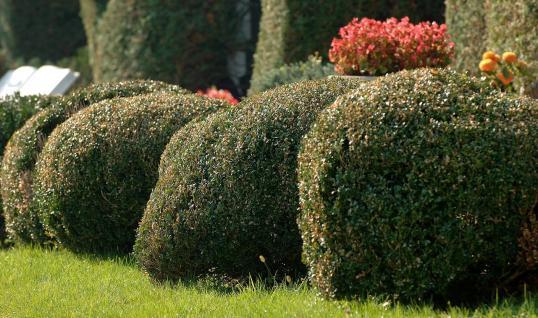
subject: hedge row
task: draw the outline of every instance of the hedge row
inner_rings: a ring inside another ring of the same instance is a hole
[[[49,107],[39,112],[32,117],[12,136],[5,149],[0,177],[2,188],[2,197],[4,205],[4,214],[8,236],[16,242],[41,242],[44,238],[43,233],[38,221],[31,208],[33,193],[34,166],[48,137],[55,128],[79,110],[92,104],[100,101],[117,97],[127,97],[161,91],[169,91],[181,93],[187,92],[175,86],[159,82],[145,81],[134,81],[109,84],[100,84],[76,91],[68,96],[62,98]]]
[[[35,169],[34,202],[47,236],[57,245],[77,251],[109,253],[114,252],[127,253],[132,250],[136,230],[150,194],[157,180],[160,156],[173,133],[191,120],[203,117],[216,110],[225,108],[228,104],[223,101],[192,95],[182,95],[161,92],[139,96],[106,100],[80,111],[54,130],[41,153]]]
[[[0,0],[0,46],[5,49],[9,60],[20,59],[27,61],[34,58],[38,58],[43,61],[56,61],[64,57],[72,56],[78,48],[84,46],[86,41],[84,30],[79,15],[79,0]]]
[[[252,83],[256,83],[267,72],[282,65],[305,60],[308,56],[317,52],[326,59],[328,52],[333,37],[337,35],[339,28],[345,25],[354,17],[367,17],[379,19],[386,19],[393,16],[398,17],[409,16],[412,21],[434,20],[439,22],[443,20],[444,0],[408,0],[404,1],[388,0],[335,0],[331,1],[319,0],[310,1],[296,0],[262,0],[262,15],[260,25],[260,31],[255,56]]]
[[[0,101],[0,157],[2,157],[5,146],[12,134],[24,124],[27,119],[37,112],[47,107],[57,99],[57,97],[33,96],[23,96],[16,95],[12,96],[6,97]],[[4,220],[2,212],[2,202],[0,198],[0,242],[5,239]]]
[[[303,271],[300,258],[301,242],[295,219],[299,205],[296,172],[296,162],[299,142],[321,110],[343,94],[360,84],[355,80],[328,79],[317,81],[307,81],[279,87],[248,98],[229,111],[216,114],[202,122],[190,124],[175,134],[162,156],[158,182],[151,196],[139,228],[134,252],[143,269],[156,279],[174,279],[211,272],[235,277],[249,274],[267,276],[266,266],[274,273],[295,275]],[[266,265],[260,261],[259,256],[265,257]]]
[[[322,115],[304,140],[299,157],[299,175],[301,211],[299,222],[303,240],[303,253],[312,283],[326,296],[339,298],[373,295],[386,296],[404,301],[415,301],[435,299],[444,301],[457,299],[466,301],[525,283],[536,284],[530,276],[538,263],[538,203],[538,102],[530,99],[520,99],[494,91],[481,82],[456,72],[423,69],[411,72],[406,71],[385,77],[340,99]]]
[[[99,81],[109,81],[142,78],[149,78],[174,83],[193,90],[213,85],[223,86],[228,80],[227,62],[228,54],[240,48],[248,49],[254,44],[244,42],[238,39],[243,17],[246,12],[238,12],[236,4],[223,0],[212,1],[138,0],[129,1],[119,0],[110,0],[100,19],[95,18],[100,10],[93,0],[89,5],[83,5],[86,28],[90,34],[90,50],[95,79]]]

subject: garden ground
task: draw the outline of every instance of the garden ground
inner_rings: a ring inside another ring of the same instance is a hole
[[[188,284],[166,285],[155,285],[139,270],[130,258],[100,259],[78,256],[66,251],[52,251],[35,248],[18,248],[0,251],[0,317],[173,317],[317,317],[538,317],[538,297],[529,295],[520,299],[514,299],[475,308],[450,307],[446,310],[435,310],[430,305],[414,306],[392,305],[382,300],[354,301],[326,301],[316,296],[315,292],[303,284],[291,286],[282,285],[270,290],[254,284],[237,288],[232,292],[225,292],[209,281]]]

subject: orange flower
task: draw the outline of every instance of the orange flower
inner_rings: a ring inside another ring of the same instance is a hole
[[[497,69],[497,63],[495,60],[488,58],[483,60],[482,60],[479,65],[479,69],[484,72],[489,72],[493,71]]]
[[[496,62],[499,62],[501,57],[494,52],[492,51],[488,51],[484,53],[482,57],[483,60],[490,59]]]
[[[513,52],[504,52],[502,56],[503,61],[505,61],[507,63],[513,63],[517,61],[517,55]]]
[[[513,80],[514,79],[513,75],[509,72],[507,73],[509,74],[508,77],[504,77],[506,76],[501,72],[500,72],[496,74],[496,76],[505,86],[510,84]]]

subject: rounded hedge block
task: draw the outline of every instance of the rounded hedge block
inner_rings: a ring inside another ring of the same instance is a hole
[[[301,242],[295,219],[299,205],[296,172],[296,158],[300,139],[309,128],[320,110],[351,89],[359,86],[359,82],[343,79],[308,81],[280,87],[249,98],[227,112],[218,113],[201,122],[190,124],[175,134],[162,156],[158,181],[149,201],[138,231],[135,253],[137,261],[155,279],[175,279],[212,272],[235,277],[267,274],[267,270],[258,257],[264,256],[270,271],[279,275],[294,274],[304,270],[300,260]]]
[[[538,225],[536,221],[538,189],[538,103],[530,99],[521,99],[493,91],[479,80],[447,70],[422,70],[406,71],[385,77],[342,98],[324,112],[304,139],[299,157],[299,182],[301,210],[299,221],[303,242],[303,258],[308,266],[310,281],[325,295],[331,297],[353,297],[371,295],[390,295],[402,300],[426,300],[431,297],[450,298],[464,294],[472,296],[509,286],[538,265]]]
[[[180,94],[188,92],[175,86],[160,82],[148,81],[132,81],[130,82],[110,83],[93,85],[87,88],[76,91],[69,96],[63,97],[46,109],[37,113],[31,118],[13,135],[5,149],[0,177],[2,185],[2,197],[4,204],[4,214],[6,222],[6,230],[11,239],[17,242],[39,242],[44,239],[42,229],[35,216],[30,210],[33,192],[32,188],[34,168],[35,164],[48,137],[55,128],[79,110],[94,103],[116,97],[125,97],[145,94],[153,92],[164,91],[176,92]]]
[[[79,112],[54,130],[43,150],[36,166],[34,192],[35,208],[47,234],[56,244],[76,251],[91,252],[130,252],[135,238],[135,231],[158,176],[158,167],[161,154],[174,132],[190,121],[227,106],[223,101],[190,95],[156,93],[141,96],[103,101]]]
[[[29,118],[35,113],[47,107],[59,97],[49,96],[21,96],[17,94],[13,96],[8,96],[1,100],[0,101],[0,158],[3,154],[5,145],[14,132],[22,126],[28,118]],[[0,198],[0,244],[5,238],[4,220],[2,210],[2,202]]]

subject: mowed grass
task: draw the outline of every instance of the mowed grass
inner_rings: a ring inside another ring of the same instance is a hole
[[[426,305],[407,306],[390,304],[382,300],[348,301],[327,301],[318,297],[315,292],[304,284],[289,286],[282,284],[274,288],[267,288],[254,284],[237,288],[231,292],[225,292],[207,280],[189,284],[163,285],[153,284],[136,266],[131,259],[100,259],[78,256],[65,251],[52,251],[35,248],[17,248],[9,250],[0,250],[0,317],[537,317],[538,298],[529,296],[519,300],[503,301],[496,305],[484,305],[474,309],[451,307],[443,312]]]

